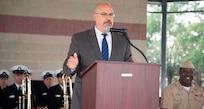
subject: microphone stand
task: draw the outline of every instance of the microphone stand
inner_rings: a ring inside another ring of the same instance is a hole
[[[149,63],[147,58],[144,54],[140,49],[133,45],[129,39],[127,32],[127,31],[123,32],[119,32],[123,34],[124,37],[125,35],[125,37],[131,46],[140,52],[145,59],[147,63]]]

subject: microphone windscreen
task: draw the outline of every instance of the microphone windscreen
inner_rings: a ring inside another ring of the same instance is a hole
[[[105,28],[106,32],[110,32],[110,28],[112,27],[108,26],[106,27]]]

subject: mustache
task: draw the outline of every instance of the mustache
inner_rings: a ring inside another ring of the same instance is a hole
[[[105,24],[111,24],[113,23],[109,20],[108,20],[103,23]]]

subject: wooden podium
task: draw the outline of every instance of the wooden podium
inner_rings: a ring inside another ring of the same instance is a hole
[[[135,63],[129,62],[104,61],[96,61],[86,69],[82,74],[83,79],[81,80],[83,81],[82,86],[82,109],[159,109],[159,83],[160,65],[156,64]]]

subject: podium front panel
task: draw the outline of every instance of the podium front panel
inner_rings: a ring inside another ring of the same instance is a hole
[[[125,62],[97,62],[90,67],[83,76],[82,93],[82,109],[159,109],[159,77],[160,67],[159,65],[149,64],[140,64]]]

